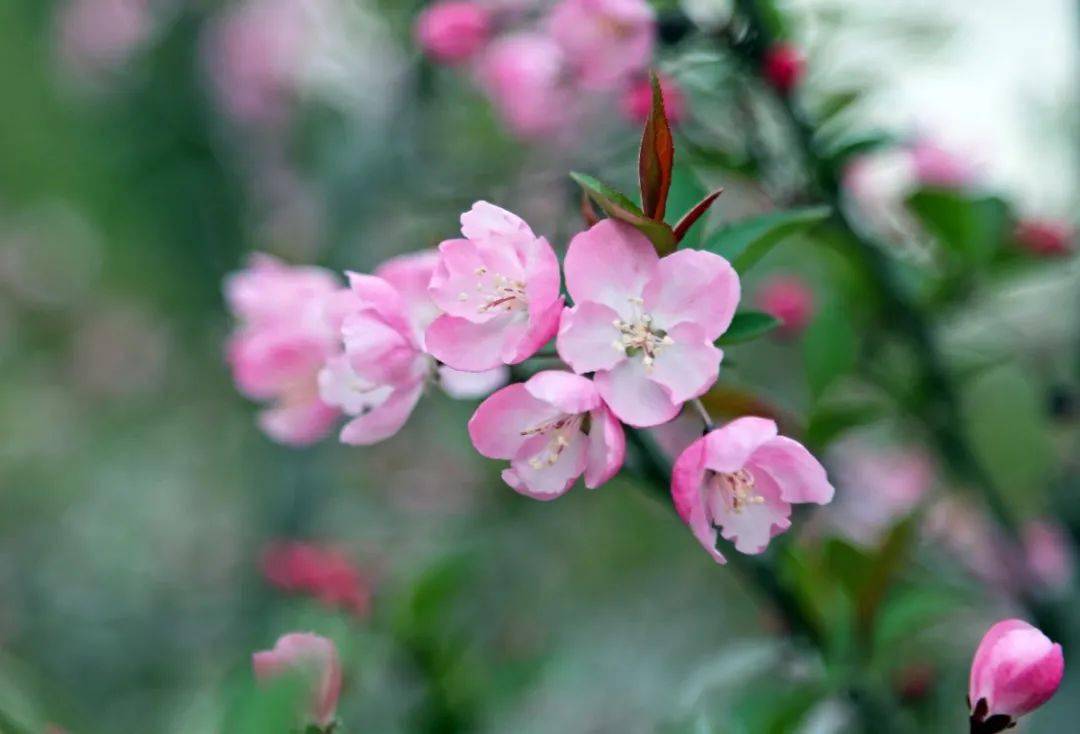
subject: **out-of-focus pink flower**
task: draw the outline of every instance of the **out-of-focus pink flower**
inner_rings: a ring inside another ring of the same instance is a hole
[[[631,123],[645,124],[651,109],[652,99],[652,83],[648,77],[641,77],[631,83],[626,89],[621,98],[621,108],[624,115]],[[671,125],[677,125],[685,119],[687,107],[687,100],[681,88],[674,79],[662,74],[659,78],[667,118]]]
[[[676,417],[683,402],[702,395],[715,381],[723,352],[712,344],[728,328],[740,298],[739,278],[727,260],[715,254],[689,248],[660,258],[647,238],[628,224],[606,219],[572,238],[565,260],[567,288],[575,305],[563,312],[557,343],[559,355],[577,374],[595,372],[595,383],[600,395],[619,419],[633,426],[654,426]]]
[[[453,368],[469,371],[483,371],[504,364],[516,364],[531,356],[555,335],[562,306],[558,261],[548,241],[536,236],[525,222],[509,212],[481,200],[461,217],[463,238],[440,243],[438,263],[429,288],[433,301],[445,312],[436,318],[426,332],[429,353]]]
[[[147,0],[70,0],[64,6],[58,19],[58,29],[61,56],[71,70],[78,73],[100,73],[121,65],[153,32],[153,16]]]
[[[783,94],[788,94],[797,87],[803,76],[805,68],[805,59],[800,49],[793,45],[786,43],[776,43],[768,49],[763,60],[763,73],[766,79],[775,89]]]
[[[1065,256],[1072,253],[1075,246],[1074,241],[1075,233],[1068,223],[1060,220],[1036,219],[1025,219],[1018,223],[1014,232],[1014,237],[1018,245],[1030,254],[1042,257],[1050,257]]]
[[[757,303],[762,310],[781,321],[780,332],[783,336],[794,336],[802,332],[808,324],[814,313],[814,294],[804,280],[796,276],[783,276],[778,275],[770,278],[761,285],[758,292]]]
[[[573,116],[573,98],[564,82],[564,61],[561,48],[545,34],[522,32],[501,38],[493,42],[482,55],[477,65],[476,74],[478,83],[490,99],[506,125],[514,135],[527,139],[543,138],[565,130]]]
[[[264,551],[262,557],[262,569],[265,577],[270,583],[288,593],[310,595],[330,607],[340,607],[357,616],[366,616],[370,607],[370,584],[351,560],[342,552],[313,544],[293,541],[270,544]]]
[[[778,435],[775,422],[764,418],[744,417],[735,420],[697,440],[678,458],[673,469],[672,494],[676,508],[699,542],[717,562],[725,562],[724,556],[716,549],[717,530],[742,553],[755,554],[763,552],[771,539],[790,528],[791,504],[809,502],[826,505],[832,499],[834,491],[821,464],[800,444],[789,438]]]
[[[456,64],[470,59],[488,42],[492,29],[491,12],[485,6],[471,0],[442,0],[425,8],[418,17],[415,29],[417,41],[425,53],[441,63]]]
[[[256,652],[252,655],[253,668],[257,679],[265,681],[289,675],[300,675],[310,678],[310,718],[317,726],[326,727],[333,722],[341,689],[342,675],[340,662],[335,644],[327,638],[311,633],[289,633],[279,638],[272,650]]]
[[[247,268],[227,277],[224,288],[227,303],[240,324],[227,343],[227,356],[238,389],[250,399],[273,402],[273,407],[260,414],[260,427],[274,440],[284,443],[302,445],[317,441],[329,431],[339,412],[319,399],[317,376],[326,359],[334,353],[336,341],[334,332],[326,324],[324,313],[327,303],[339,287],[334,274],[319,268],[289,266],[270,256],[259,254],[252,257]]]
[[[960,188],[971,184],[976,179],[972,166],[965,160],[931,140],[918,139],[909,148],[914,167],[915,175],[921,185],[945,188]]]
[[[564,51],[569,65],[578,82],[587,89],[600,90],[617,89],[631,77],[647,68],[651,60],[655,37],[655,13],[645,0],[561,0],[551,11],[548,25],[550,34]]]
[[[969,702],[972,708],[972,733],[989,734],[1009,728],[1017,718],[1032,711],[1047,702],[1058,689],[1064,672],[1064,660],[1061,646],[1053,642],[1037,628],[1019,619],[1009,619],[997,623],[988,630],[975,652],[970,675]]]
[[[1015,561],[1019,555],[982,512],[978,507],[953,496],[935,501],[927,514],[924,529],[928,536],[945,547],[969,572],[993,589],[1011,591],[1017,586],[1018,567],[1023,567]]]
[[[858,544],[867,545],[877,543],[896,521],[910,513],[933,486],[936,474],[934,463],[925,451],[914,448],[877,448],[858,441],[846,441],[838,446],[831,455],[834,476],[839,492],[837,500],[825,512],[829,528]]]
[[[596,488],[614,476],[622,465],[625,454],[625,437],[621,426],[604,404],[592,382],[586,378],[563,371],[543,371],[523,383],[517,383],[501,389],[483,402],[467,424],[473,444],[480,453],[489,458],[510,460],[511,466],[502,473],[503,479],[519,493],[538,499],[547,500],[563,495],[583,473],[587,488]]]
[[[210,27],[204,48],[205,61],[220,107],[239,124],[270,128],[278,127],[287,120],[290,105],[296,89],[299,60],[305,44],[305,21],[302,5],[298,0],[247,0],[224,11]]]
[[[1042,588],[1046,590],[1060,590],[1067,587],[1073,578],[1075,567],[1072,545],[1066,532],[1058,523],[1048,520],[1026,522],[1022,529],[1021,537],[1028,570]]]

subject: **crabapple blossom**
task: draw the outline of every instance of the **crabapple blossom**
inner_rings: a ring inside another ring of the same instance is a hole
[[[418,43],[427,54],[441,63],[454,64],[469,60],[487,41],[492,29],[491,12],[481,3],[470,0],[443,0],[426,7],[418,18],[415,31]]]
[[[469,434],[476,449],[487,458],[510,460],[511,466],[502,472],[503,479],[519,493],[541,500],[553,499],[562,495],[584,474],[585,484],[590,489],[598,487],[617,473],[625,457],[625,437],[622,427],[605,405],[593,383],[587,378],[565,371],[541,371],[525,382],[508,386],[493,394],[480,405],[468,424]]]
[[[345,554],[337,550],[305,542],[294,541],[273,543],[265,549],[262,555],[262,570],[265,577],[271,584],[288,593],[310,595],[330,607],[340,607],[357,616],[365,616],[369,610],[371,594],[368,581]]]
[[[252,660],[255,677],[262,681],[266,681],[289,675],[302,675],[309,679],[310,689],[309,717],[319,727],[327,727],[333,722],[341,689],[342,672],[337,650],[333,642],[326,638],[312,633],[289,633],[279,638],[272,649],[253,653]]]
[[[796,276],[777,275],[770,278],[761,285],[757,295],[757,303],[762,310],[778,319],[781,323],[779,330],[781,335],[788,337],[796,336],[805,329],[813,315],[814,309],[814,294],[805,281]]]
[[[324,322],[324,308],[340,287],[333,274],[320,268],[290,266],[268,255],[258,254],[252,257],[247,268],[229,276],[224,285],[226,301],[240,325],[227,342],[226,353],[238,390],[250,399],[273,402],[273,407],[260,413],[259,425],[275,441],[297,445],[309,444],[322,438],[331,428],[339,412],[320,399],[317,376],[327,358],[334,353],[336,342],[334,331]]]
[[[975,175],[972,165],[965,159],[934,141],[926,138],[921,138],[914,141],[908,149],[912,160],[916,179],[921,185],[942,188],[961,188],[974,182]]]
[[[645,124],[652,107],[652,83],[648,77],[641,77],[631,83],[624,91],[620,101],[621,110],[626,119],[637,124]],[[660,75],[659,80],[662,92],[666,117],[671,125],[677,125],[685,118],[687,109],[687,100],[681,88],[674,79],[666,75]]]
[[[1011,727],[1017,718],[1034,710],[1050,699],[1058,689],[1064,672],[1064,660],[1061,646],[1053,642],[1037,628],[1020,619],[1008,619],[994,624],[983,637],[974,655],[970,674],[969,701],[971,708],[972,733],[991,734]]]
[[[776,43],[767,50],[763,62],[763,73],[768,82],[778,91],[783,94],[788,94],[797,87],[803,76],[805,69],[805,60],[801,51],[796,47],[787,43]]]
[[[572,238],[565,260],[567,289],[575,305],[563,312],[557,342],[558,354],[578,374],[595,372],[594,384],[603,399],[620,420],[636,427],[656,426],[674,418],[684,402],[701,395],[715,382],[723,352],[712,344],[731,323],[740,295],[739,278],[727,260],[713,253],[688,249],[659,258],[649,239],[629,225],[608,218]]]
[[[482,200],[461,216],[463,238],[440,243],[438,261],[428,289],[434,302],[443,312],[433,321],[426,331],[427,349],[433,356],[453,368],[468,371],[483,371],[505,364],[517,364],[534,354],[556,334],[563,300],[559,292],[560,284],[559,264],[552,248],[544,238],[536,236],[525,222],[515,215]]]
[[[1043,257],[1066,256],[1074,250],[1074,231],[1065,221],[1049,219],[1025,219],[1018,223],[1014,231],[1014,239],[1019,246],[1030,254]]]
[[[656,30],[655,13],[645,0],[561,0],[552,10],[548,19],[549,32],[565,53],[569,65],[578,82],[587,89],[598,90],[615,89],[635,74],[646,69],[652,56]]]
[[[119,66],[150,36],[154,28],[154,20],[151,6],[148,0],[68,0],[57,19],[61,56],[71,71],[82,74],[104,72]]]
[[[490,44],[478,60],[475,72],[478,84],[484,90],[506,125],[513,134],[523,139],[540,139],[565,130],[573,114],[573,97],[564,82],[564,60],[562,51],[550,37],[536,32],[519,32],[499,39]]]
[[[1060,524],[1048,519],[1027,521],[1021,528],[1021,537],[1026,563],[1026,577],[1032,577],[1038,587],[1045,591],[1059,591],[1067,588],[1075,573],[1075,562],[1073,549],[1067,531]]]
[[[757,417],[742,417],[698,439],[681,454],[674,465],[671,491],[677,512],[709,554],[719,563],[725,562],[724,556],[716,549],[717,530],[743,554],[763,553],[771,538],[789,529],[792,505],[798,503],[827,504],[835,493],[821,464],[798,442],[779,435],[774,421]]]

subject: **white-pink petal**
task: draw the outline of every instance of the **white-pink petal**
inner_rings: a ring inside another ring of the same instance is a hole
[[[597,372],[594,377],[594,382],[602,398],[616,416],[623,422],[636,427],[650,427],[672,420],[678,413],[682,405],[672,401],[667,390],[651,379],[640,359],[626,359],[610,370]]]
[[[738,275],[727,260],[716,254],[700,250],[686,249],[668,255],[659,261],[656,274],[644,288],[644,308],[661,328],[668,329],[685,322],[694,323],[702,328],[704,341],[713,342],[729,327],[740,299],[740,284]]]
[[[658,257],[653,246],[646,237],[630,225],[611,219],[604,219],[573,238],[569,246],[564,262],[567,289],[575,304],[594,302],[606,305],[627,319],[634,317],[634,304],[630,299],[640,298],[647,283],[657,272]]]

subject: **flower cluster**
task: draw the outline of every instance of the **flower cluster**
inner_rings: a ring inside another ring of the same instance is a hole
[[[442,0],[429,5],[419,17],[415,29],[416,42],[432,60],[442,64],[467,66],[478,87],[488,96],[511,132],[522,138],[543,138],[573,128],[577,120],[576,100],[607,93],[619,94],[622,112],[633,121],[643,121],[648,111],[650,90],[646,70],[652,58],[656,33],[655,12],[645,0],[561,0],[544,12],[535,13],[530,4],[515,2],[501,6],[470,0]],[[673,80],[663,79],[673,123],[682,116],[685,103]]]

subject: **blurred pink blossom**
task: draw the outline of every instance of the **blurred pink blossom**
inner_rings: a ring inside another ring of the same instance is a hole
[[[652,83],[648,77],[639,77],[626,88],[621,98],[621,109],[625,117],[631,122],[638,124],[645,124],[651,109],[652,97]],[[670,125],[677,125],[685,119],[687,108],[687,100],[681,88],[674,79],[666,75],[660,75],[659,79],[667,117]]]
[[[1017,566],[1012,553],[1004,552],[1011,547],[979,508],[954,496],[949,496],[934,502],[925,517],[924,530],[931,539],[941,544],[971,573],[981,581],[992,587],[1011,591],[1016,586]]]
[[[540,33],[521,32],[500,38],[492,43],[480,57],[476,69],[478,83],[488,96],[506,125],[514,135],[527,139],[541,138],[564,131],[574,116],[573,96],[565,83],[562,51],[552,39]]]
[[[997,623],[991,627],[982,639],[974,655],[970,674],[969,703],[972,708],[972,733],[977,734],[992,734],[1011,727],[1017,718],[1034,710],[1048,701],[1058,689],[1064,672],[1064,660],[1061,646],[1053,642],[1037,628],[1019,619],[1009,619]]]
[[[976,177],[972,165],[966,160],[929,139],[922,138],[916,140],[909,148],[917,181],[923,185],[944,188],[960,188],[972,184]]]
[[[656,31],[655,13],[645,0],[561,0],[552,10],[548,19],[549,32],[565,53],[570,68],[577,82],[587,89],[598,90],[612,90],[624,85],[630,78],[646,69],[651,61]]]
[[[1059,524],[1050,520],[1038,520],[1026,522],[1022,528],[1021,537],[1028,570],[1042,589],[1053,591],[1065,589],[1071,583],[1075,570],[1075,562],[1072,545],[1066,530]]]
[[[801,50],[793,45],[781,42],[775,44],[767,50],[763,62],[763,73],[767,81],[777,90],[783,94],[788,94],[798,86],[802,79],[805,69],[805,60]]]
[[[483,371],[505,364],[517,364],[534,354],[555,335],[563,302],[560,290],[559,264],[551,245],[542,237],[537,237],[526,223],[514,214],[481,200],[461,216],[462,238],[440,243],[438,263],[430,282],[430,296],[443,312],[431,324],[426,333],[427,348],[432,355],[453,368],[468,371]]]
[[[639,427],[655,426],[675,418],[683,403],[704,393],[716,380],[723,352],[712,344],[729,326],[740,297],[739,278],[727,260],[710,252],[687,249],[659,258],[653,245],[637,229],[612,219],[606,219],[572,238],[565,260],[567,289],[575,305],[563,312],[557,342],[558,355],[579,375],[595,371],[595,385],[603,399],[621,421]]]
[[[259,426],[274,440],[284,443],[302,445],[316,442],[329,431],[338,415],[337,411],[320,400],[318,392],[318,372],[336,348],[335,334],[327,325],[324,313],[328,300],[339,288],[336,278],[328,271],[313,267],[292,267],[268,255],[256,254],[251,258],[247,268],[229,276],[224,285],[226,300],[239,325],[227,343],[227,357],[238,389],[250,399],[273,402],[273,407],[260,413]]]
[[[1014,233],[1014,238],[1019,246],[1030,254],[1042,257],[1050,257],[1065,256],[1071,254],[1075,248],[1075,231],[1066,221],[1049,219],[1024,219],[1017,224]]]
[[[814,293],[802,278],[790,275],[778,275],[768,278],[758,289],[757,304],[765,312],[781,321],[780,333],[784,336],[794,336],[802,332],[809,323],[814,313]]]
[[[568,372],[542,371],[523,383],[513,384],[495,393],[482,403],[468,423],[469,433],[476,450],[488,458],[510,460],[511,466],[502,473],[503,480],[520,493],[537,499],[548,500],[561,496],[584,474],[586,486],[591,489],[599,487],[619,471],[625,455],[625,438],[622,427],[607,408],[589,379]]]
[[[289,675],[302,675],[310,680],[310,718],[317,726],[326,727],[333,722],[341,689],[342,677],[341,666],[337,650],[333,642],[326,638],[312,633],[290,633],[279,638],[271,650],[254,653],[252,657],[253,670],[261,682]]]
[[[155,28],[149,0],[70,0],[62,6],[57,22],[61,57],[71,71],[78,73],[101,73],[122,65],[149,37]]]
[[[273,543],[265,549],[262,556],[262,569],[265,577],[271,584],[289,593],[308,595],[331,607],[339,607],[359,617],[367,616],[370,606],[370,583],[348,557],[340,551],[310,543],[292,541]]]
[[[834,491],[821,464],[800,444],[789,438],[778,435],[775,421],[756,417],[743,417],[735,420],[697,440],[681,454],[674,466],[671,491],[677,511],[707,552],[719,563],[725,563],[724,556],[716,549],[717,531],[741,553],[756,554],[763,552],[772,538],[789,529],[792,504],[803,503],[826,504],[832,500]]]
[[[435,60],[447,64],[457,64],[472,58],[488,41],[492,31],[492,19],[490,10],[481,3],[470,0],[441,0],[426,7],[417,19],[415,30],[417,41],[422,49]]]

